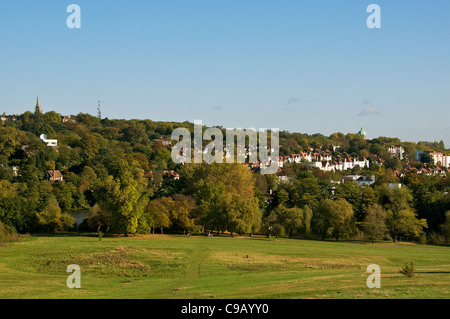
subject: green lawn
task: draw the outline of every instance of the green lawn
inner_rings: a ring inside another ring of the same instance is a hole
[[[157,235],[134,238],[104,238],[100,241],[94,236],[36,236],[0,247],[0,298],[147,298],[151,299],[194,298],[411,298],[450,298],[450,247],[384,243],[374,245],[357,242],[327,242],[289,239],[271,240],[260,237],[194,237]],[[371,264],[378,264],[381,268],[381,289],[369,289],[366,285],[366,267]],[[65,269],[71,264],[78,264],[81,268],[81,289],[69,289],[66,285],[68,274]],[[412,260],[416,266],[416,276],[410,279],[399,273],[399,267]]]

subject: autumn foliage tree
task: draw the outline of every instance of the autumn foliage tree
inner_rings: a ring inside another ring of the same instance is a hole
[[[363,222],[363,230],[367,237],[371,240],[373,244],[376,239],[382,238],[387,233],[386,218],[386,213],[382,206],[378,204],[374,204],[368,208],[365,218]]]
[[[413,210],[403,209],[404,210],[396,211],[388,210],[386,214],[386,223],[392,238],[394,242],[397,241],[400,236],[408,237],[417,238],[424,232],[424,228],[427,228],[427,223],[425,219],[418,219],[416,214]]]
[[[352,207],[345,199],[341,199],[334,201],[330,199],[324,199],[315,210],[312,222],[314,230],[318,234],[324,239],[327,237],[334,237],[338,241],[342,237],[352,234],[355,230],[355,224],[354,215]]]
[[[375,185],[362,187],[355,183],[335,183],[351,172],[335,171],[326,172],[300,163],[285,163],[280,172],[284,175],[282,180],[279,175],[260,175],[257,168],[240,164],[175,164],[171,159],[171,145],[162,142],[169,139],[174,128],[183,127],[193,133],[193,122],[176,123],[141,120],[100,119],[95,116],[79,113],[73,121],[61,122],[61,114],[51,111],[44,114],[27,112],[12,119],[6,116],[0,125],[0,222],[21,232],[56,231],[66,228],[63,214],[75,210],[90,210],[85,230],[125,234],[159,232],[198,232],[208,230],[237,233],[255,233],[294,237],[314,234],[324,238],[333,237],[338,240],[355,233],[355,221],[370,239],[382,238],[382,209],[386,212],[385,225],[395,241],[397,237],[412,239],[426,231],[428,236],[448,236],[446,212],[450,210],[449,174],[416,174],[413,168],[435,167],[427,153],[433,151],[446,152],[443,143],[431,142],[407,143],[396,138],[382,137],[366,140],[355,134],[334,133],[330,136],[280,132],[281,156],[288,156],[302,152],[327,152],[336,160],[347,158],[365,157],[370,160],[370,168],[354,168],[351,174],[376,177]],[[403,145],[406,159],[401,160],[391,156],[387,151],[388,145]],[[46,170],[61,171],[64,183],[44,181]],[[50,147],[40,139],[41,133],[58,140],[58,148]],[[393,190],[388,187],[389,183],[402,183],[402,189]],[[180,175],[179,180],[161,170],[174,170]],[[417,150],[423,150],[422,163],[415,160]],[[404,178],[397,170],[408,168]],[[159,170],[158,174],[148,174],[148,170]]]
[[[110,230],[115,233],[121,233],[126,235],[136,233],[139,227],[144,211],[145,206],[148,202],[149,192],[147,188],[147,181],[143,175],[143,171],[135,167],[128,167],[126,162],[121,162],[120,171],[117,178],[110,176],[100,184],[97,190],[98,202],[102,210],[106,211],[110,214],[111,226]]]
[[[160,199],[156,199],[149,202],[144,211],[144,218],[145,224],[148,228],[148,230],[152,229],[153,235],[155,232],[155,228],[159,228],[162,235],[164,232],[164,228],[170,227],[171,223],[169,216],[169,211],[164,202],[164,200]]]
[[[75,218],[66,213],[62,213],[57,201],[54,196],[50,196],[47,201],[45,208],[37,214],[38,225],[40,230],[44,232],[55,232],[65,230],[69,228],[74,226],[75,222]]]

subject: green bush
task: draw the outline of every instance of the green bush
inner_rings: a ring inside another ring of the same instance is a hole
[[[0,243],[5,243],[11,241],[15,234],[16,234],[16,229],[15,231],[14,227],[6,225],[1,222],[0,223]]]
[[[448,242],[445,237],[436,232],[431,232],[429,238],[430,243],[435,244],[447,244]]]
[[[419,243],[422,245],[426,245],[427,243],[427,236],[424,232],[423,235],[422,233],[419,239]]]
[[[408,277],[414,277],[415,275],[415,267],[413,262],[408,262],[410,263],[406,263],[404,267],[400,269],[400,273]]]

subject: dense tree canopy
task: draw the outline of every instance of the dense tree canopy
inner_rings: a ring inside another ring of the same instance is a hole
[[[326,151],[334,158],[365,157],[371,162],[370,168],[326,172],[300,164],[286,164],[283,168],[283,179],[276,175],[260,175],[258,171],[241,164],[175,164],[171,158],[172,145],[165,142],[175,128],[184,127],[193,133],[193,124],[188,122],[180,123],[156,122],[149,120],[102,120],[88,114],[79,113],[74,121],[62,123],[60,114],[53,112],[43,114],[27,112],[18,117],[15,122],[7,121],[0,125],[0,222],[21,232],[49,232],[73,229],[74,221],[70,216],[72,210],[90,211],[87,220],[80,226],[83,230],[125,234],[162,232],[166,231],[182,233],[209,231],[243,234],[261,234],[292,237],[305,236],[340,239],[355,236],[363,232],[371,241],[389,236],[393,239],[415,239],[425,231],[431,237],[448,236],[450,201],[450,177],[442,174],[417,174],[413,169],[400,175],[406,168],[434,168],[432,159],[426,155],[421,157],[421,162],[416,160],[416,150],[447,152],[443,142],[403,142],[396,138],[383,137],[367,140],[357,134],[335,133],[331,135],[280,132],[281,157],[305,151]],[[350,174],[376,177],[375,185],[361,186],[353,182],[341,183],[341,177]],[[402,145],[405,150],[404,159],[397,158],[387,151],[388,145]],[[62,173],[63,182],[45,181],[46,172],[56,170]],[[49,139],[58,139],[58,147],[49,147],[38,137],[46,133]],[[393,183],[402,184],[400,190],[389,187]]]

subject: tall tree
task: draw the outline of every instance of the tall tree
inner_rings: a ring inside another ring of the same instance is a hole
[[[355,229],[355,221],[353,217],[354,213],[351,205],[344,199],[339,199],[335,201],[329,199],[325,199],[318,206],[314,213],[312,223],[314,231],[324,239],[328,236],[334,237],[337,241],[344,236],[352,233]]]
[[[368,209],[363,222],[363,230],[367,237],[371,240],[373,244],[376,239],[382,238],[387,233],[386,220],[386,213],[381,205],[375,204],[368,208]]]
[[[298,194],[298,198],[295,202],[295,205],[299,207],[303,207],[306,205],[314,209],[319,203],[322,199],[321,191],[318,183],[315,178],[303,178],[298,184],[297,192]]]
[[[281,223],[281,224],[284,228],[288,234],[289,238],[291,238],[297,233],[304,227],[304,214],[303,210],[297,207],[292,207],[294,208],[290,208],[286,209],[284,213],[280,215]]]
[[[318,206],[314,211],[312,221],[312,229],[314,233],[321,236],[322,240],[331,235],[330,229],[331,231],[330,219],[331,221],[331,211],[333,208],[333,201],[329,199],[324,199]]]
[[[101,184],[98,197],[101,208],[111,213],[111,219],[112,221],[111,230],[117,233],[132,234],[136,232],[139,226],[149,194],[147,190],[147,180],[144,178],[142,170],[132,167],[126,167],[122,165],[120,172],[120,176],[114,179],[110,176]]]
[[[162,234],[164,233],[164,229],[170,226],[171,224],[169,216],[170,213],[164,203],[160,199],[156,199],[149,202],[145,209],[144,213],[144,217],[149,227],[152,228],[153,234],[155,233],[155,228],[159,228]]]
[[[47,204],[43,211],[37,213],[38,224],[41,231],[48,232],[55,232],[68,229],[68,228],[73,226],[76,222],[74,218],[66,213],[62,213],[57,201],[54,196],[50,196],[47,201]]]
[[[195,222],[194,213],[197,207],[193,198],[191,197],[179,194],[175,194],[172,198],[169,205],[167,205],[169,211],[171,223],[175,229],[181,230],[185,233],[187,231],[192,231],[195,226]]]
[[[386,214],[386,223],[392,238],[395,243],[400,236],[418,238],[424,231],[423,229],[428,227],[426,219],[418,219],[416,215],[413,210],[409,209],[402,209],[404,210],[396,211],[388,210]]]
[[[229,230],[232,236],[235,231],[240,234],[247,233],[251,234],[255,230],[258,228],[262,215],[256,198],[250,199],[242,199],[239,195],[232,193],[228,193],[221,196],[219,200],[221,208],[222,214],[227,217],[227,230]]]
[[[342,237],[351,234],[355,231],[355,226],[354,213],[351,205],[347,201],[343,199],[338,200],[334,201],[334,206],[331,212],[330,217],[330,224],[332,228],[332,232],[334,239],[335,237],[337,242],[341,236]]]
[[[391,189],[386,186],[380,190],[380,200],[382,204],[386,210],[390,210],[395,213],[397,213],[402,210],[407,210],[411,209],[413,201],[413,197],[411,193],[408,189],[404,188],[396,189]]]
[[[196,190],[194,194],[194,197],[197,203],[199,210],[199,221],[204,229],[211,229],[222,230],[226,225],[226,215],[223,215],[220,209],[219,199],[225,192],[225,186],[222,181],[216,183],[210,182],[205,182],[201,179],[196,185]]]

